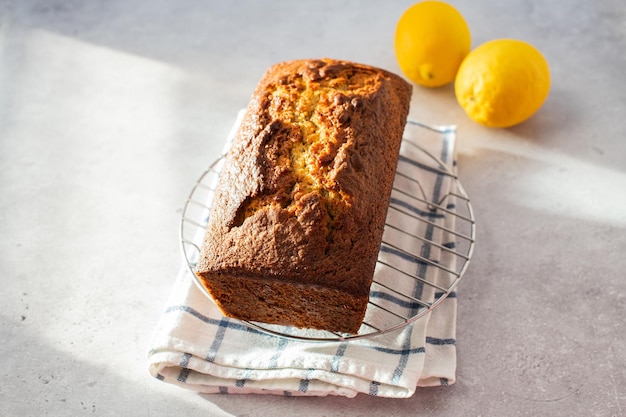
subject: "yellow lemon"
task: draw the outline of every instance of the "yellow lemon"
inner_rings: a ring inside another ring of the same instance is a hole
[[[469,28],[464,18],[453,6],[441,1],[424,1],[415,4],[407,9],[399,19],[396,28],[394,44],[396,57],[399,65],[404,74],[412,81],[423,86],[438,87],[452,82],[462,61],[469,52],[471,47],[471,38]]]
[[[498,39],[484,43],[469,53],[459,68],[455,81],[455,94],[458,102],[470,118],[479,123],[492,127],[509,127],[520,123],[528,119],[542,106],[548,95],[550,88],[550,73],[548,64],[545,58],[534,46],[522,41],[510,39]]]

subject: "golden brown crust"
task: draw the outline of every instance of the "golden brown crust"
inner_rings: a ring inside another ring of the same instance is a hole
[[[409,107],[411,86],[398,76],[376,68],[348,62],[325,59],[291,61],[275,65],[266,72],[256,88],[222,171],[197,269],[197,273],[225,315],[243,319],[352,333],[357,332],[364,314],[381,239],[402,135]]]

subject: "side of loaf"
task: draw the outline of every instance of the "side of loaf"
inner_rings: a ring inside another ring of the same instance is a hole
[[[410,104],[411,86],[397,75],[369,66],[337,60],[324,59],[291,61],[278,64],[267,70],[257,86],[223,166],[214,199],[196,273],[224,315],[245,320],[348,333],[357,333],[364,317],[380,245],[402,137]]]

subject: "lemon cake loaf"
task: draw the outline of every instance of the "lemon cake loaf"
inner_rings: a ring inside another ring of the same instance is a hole
[[[402,137],[410,103],[411,85],[395,74],[366,65],[329,59],[289,61],[277,64],[267,70],[254,92],[232,145],[226,157],[213,202],[196,272],[201,281],[225,316],[252,321],[326,330],[344,333],[357,333],[364,317],[384,227]]]

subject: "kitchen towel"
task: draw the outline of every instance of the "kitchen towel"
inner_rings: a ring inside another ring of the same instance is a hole
[[[197,286],[186,262],[181,266],[165,309],[158,323],[149,347],[148,362],[150,374],[157,379],[203,393],[299,395],[318,396],[333,395],[353,397],[360,393],[375,396],[398,398],[409,398],[418,387],[447,385],[456,382],[456,292],[452,292],[441,301],[441,289],[447,289],[456,276],[445,271],[455,270],[456,256],[446,250],[454,247],[456,237],[448,231],[454,228],[455,188],[454,176],[443,174],[437,164],[445,164],[450,172],[455,172],[455,127],[432,128],[412,122],[407,125],[395,182],[408,181],[414,197],[394,192],[388,217],[389,230],[385,231],[384,241],[403,240],[397,231],[409,227],[401,221],[394,226],[394,212],[410,213],[426,218],[425,222],[418,222],[414,233],[442,244],[438,247],[411,239],[408,245],[419,246],[420,259],[406,255],[401,242],[381,246],[380,260],[408,265],[436,286],[425,285],[419,280],[408,280],[402,291],[415,298],[404,299],[373,288],[369,299],[379,305],[402,310],[408,315],[414,314],[419,305],[410,300],[440,301],[432,311],[398,330],[368,338],[343,341],[317,342],[303,341],[265,333],[223,316],[217,308]],[[429,210],[422,199],[441,204],[445,210]],[[381,325],[376,313],[369,310],[366,321]],[[385,270],[377,266],[377,274],[384,281]],[[236,123],[227,142],[228,147],[237,127]],[[419,185],[413,185],[411,178],[420,178]],[[414,147],[410,143],[418,143],[422,149]],[[437,163],[427,153],[437,157]]]

